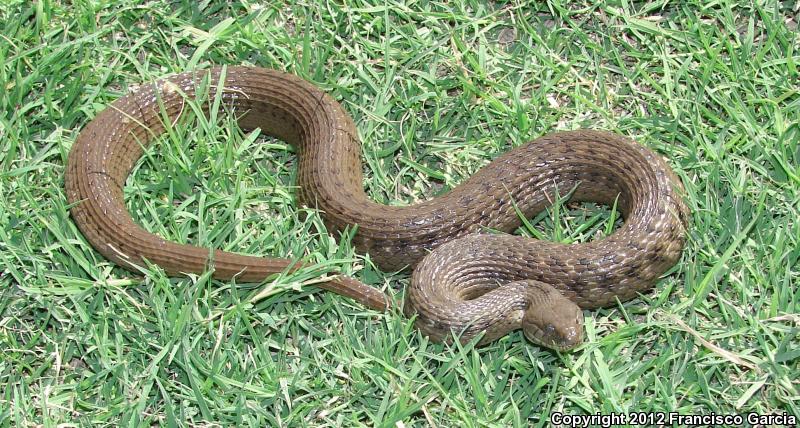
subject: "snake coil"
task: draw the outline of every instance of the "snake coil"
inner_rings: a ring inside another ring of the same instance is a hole
[[[505,153],[448,193],[412,206],[399,207],[376,204],[364,192],[359,140],[354,123],[335,100],[308,82],[283,72],[251,67],[215,67],[209,70],[183,73],[142,86],[112,103],[84,128],[70,151],[65,181],[72,217],[88,242],[108,260],[130,269],[147,261],[160,266],[170,275],[203,272],[213,264],[214,278],[257,282],[275,273],[302,266],[291,259],[248,256],[175,243],[148,232],[134,222],[123,202],[123,185],[132,168],[154,138],[165,130],[161,106],[172,121],[184,110],[185,97],[193,97],[203,78],[215,85],[224,75],[223,99],[233,109],[244,129],[258,128],[295,146],[299,157],[298,175],[299,201],[320,210],[330,231],[342,230],[347,225],[359,225],[352,243],[383,269],[394,270],[416,265],[404,307],[405,315],[416,316],[416,326],[435,340],[447,340],[457,334],[465,341],[484,331],[483,343],[520,328],[532,341],[557,349],[569,349],[582,341],[582,308],[595,308],[631,299],[649,288],[681,256],[689,214],[679,195],[683,186],[665,162],[650,150],[623,137],[606,132],[585,130],[549,134]],[[568,245],[505,234],[488,234],[488,228],[509,233],[521,224],[517,209],[529,218],[547,207],[556,191],[575,188],[572,200],[612,204],[616,199],[625,219],[624,225],[608,237],[587,243]],[[351,278],[341,276],[320,286],[380,310],[390,305],[383,293]]]

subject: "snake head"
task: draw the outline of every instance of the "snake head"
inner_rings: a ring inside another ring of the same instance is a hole
[[[533,342],[545,347],[560,351],[570,350],[583,342],[583,314],[580,308],[573,302],[565,297],[556,290],[552,289],[547,291],[545,298],[540,298],[528,307],[523,317],[522,325],[525,336]]]

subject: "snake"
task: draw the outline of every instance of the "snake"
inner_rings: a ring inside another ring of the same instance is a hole
[[[236,253],[173,242],[146,230],[133,219],[126,207],[123,191],[128,176],[147,148],[188,110],[188,102],[199,98],[206,113],[216,95],[243,130],[256,130],[292,145],[297,152],[296,203],[318,210],[330,234],[356,226],[351,244],[384,271],[413,271],[402,302],[402,314],[413,318],[415,327],[434,342],[476,341],[481,346],[518,329],[533,343],[559,351],[572,349],[583,343],[583,311],[626,302],[648,291],[679,259],[685,243],[689,216],[681,180],[660,155],[624,136],[607,131],[584,129],[548,133],[503,153],[447,192],[415,204],[400,206],[375,203],[365,191],[360,138],[355,123],[337,100],[309,81],[287,72],[252,66],[217,66],[170,75],[131,88],[127,94],[113,101],[83,127],[68,153],[64,182],[71,217],[86,240],[101,256],[134,273],[149,265],[157,265],[170,277],[212,271],[213,279],[258,282],[311,265],[300,256],[280,258]],[[560,194],[568,192],[569,201],[598,203],[617,207],[624,222],[607,236],[580,243],[553,242],[514,234],[523,221],[547,209]],[[397,306],[385,293],[350,276],[332,275],[318,285],[380,311]]]

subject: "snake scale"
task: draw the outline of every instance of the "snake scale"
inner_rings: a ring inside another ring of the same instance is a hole
[[[660,156],[626,138],[608,132],[583,130],[548,134],[505,153],[446,194],[409,206],[388,206],[372,202],[364,191],[359,139],[353,121],[336,101],[312,84],[296,76],[263,68],[231,66],[183,73],[137,87],[98,114],[81,131],[70,152],[64,181],[73,219],[89,243],[106,258],[130,270],[149,262],[159,266],[170,275],[204,272],[213,266],[214,278],[254,282],[304,265],[292,259],[248,256],[171,242],[142,229],[130,216],[123,200],[123,184],[145,149],[165,128],[164,119],[176,120],[205,78],[209,93],[222,88],[222,99],[244,129],[261,128],[263,132],[292,144],[298,152],[298,202],[320,210],[329,231],[340,231],[349,225],[358,225],[352,243],[386,271],[415,267],[403,307],[404,315],[416,317],[415,325],[433,340],[469,340],[483,332],[482,344],[520,328],[531,341],[556,349],[569,349],[582,342],[582,308],[596,308],[631,299],[648,289],[681,255],[689,214],[681,198],[682,184]],[[618,204],[625,224],[607,237],[589,242],[568,245],[507,234],[521,224],[519,212],[530,218],[547,207],[556,193],[572,190],[571,200]],[[337,276],[320,287],[352,298],[374,309],[384,310],[391,304],[382,292],[347,276]]]

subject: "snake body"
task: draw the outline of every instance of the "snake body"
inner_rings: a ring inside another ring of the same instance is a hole
[[[147,146],[165,130],[165,120],[175,120],[186,108],[186,99],[194,97],[201,81],[206,78],[211,91],[222,90],[222,98],[244,129],[260,129],[293,145],[298,153],[298,201],[321,211],[327,227],[333,232],[357,224],[353,245],[386,271],[415,266],[403,313],[416,317],[416,326],[434,340],[469,339],[482,332],[485,343],[520,327],[532,341],[563,350],[582,341],[582,308],[594,308],[628,300],[651,287],[660,275],[677,261],[684,243],[688,212],[680,197],[681,183],[664,161],[650,150],[620,136],[602,131],[575,131],[550,134],[509,151],[445,194],[411,206],[387,206],[373,202],[364,192],[359,140],[353,121],[336,101],[313,85],[291,74],[254,67],[215,67],[209,70],[183,73],[139,87],[113,103],[84,127],[70,152],[64,181],[73,219],[89,243],[106,258],[130,270],[152,262],[171,275],[202,272],[213,266],[215,278],[260,281],[271,275],[303,266],[292,259],[248,256],[175,243],[148,232],[135,223],[125,207],[122,185]],[[529,218],[547,207],[557,191],[574,190],[571,200],[618,204],[626,222],[608,237],[587,243],[569,245],[486,231],[511,232],[521,224],[519,212]],[[320,287],[345,295],[378,310],[390,306],[385,294],[354,279],[340,275]]]

